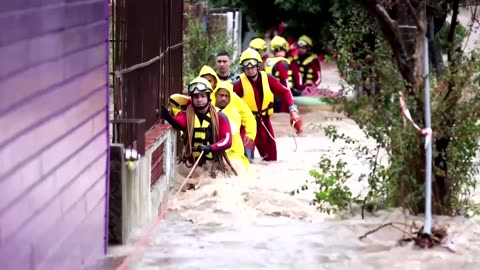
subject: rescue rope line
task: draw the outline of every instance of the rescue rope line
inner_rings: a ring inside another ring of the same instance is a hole
[[[202,151],[194,164],[186,178],[185,178],[175,194],[175,196],[177,196],[185,185],[192,174],[195,168],[196,168],[204,153],[204,151]]]
[[[135,245],[133,252],[131,253],[123,260],[122,264],[117,267],[116,270],[126,270],[132,260],[136,258],[144,246],[151,237],[154,230],[165,216],[167,207],[164,207],[161,211],[158,217],[150,224],[146,233]],[[212,164],[212,171],[215,167],[214,165],[218,160],[220,165],[225,172],[225,164],[223,163],[222,156],[230,167],[233,173],[237,176],[239,175],[234,168],[225,152],[215,156]],[[199,155],[186,178],[185,178],[173,197],[177,196],[183,188],[191,176],[198,165],[201,159],[205,152],[201,151],[200,155]],[[219,135],[218,128],[218,115],[212,105],[209,108],[213,126],[214,140],[218,140]],[[192,144],[191,135],[192,137],[194,132],[192,124],[187,129],[187,135],[184,137],[189,140],[183,149],[187,148],[187,152],[191,154],[193,149]],[[187,117],[192,117],[192,114],[188,115],[188,109],[187,111]],[[190,108],[194,116],[193,108]]]
[[[172,50],[176,49],[184,44],[181,42],[174,45],[168,47],[159,55],[149,60],[132,66],[124,69],[115,71],[115,75],[119,78],[120,78],[121,80],[123,75],[131,72],[138,69],[143,68],[152,64],[164,58],[165,54]]]
[[[261,118],[260,119],[260,123],[261,121],[262,125],[265,129],[267,133],[270,137],[272,140],[276,142],[276,141],[272,134],[271,134]]]
[[[295,149],[292,151],[296,152],[298,148],[298,147],[295,135],[295,130],[294,125],[295,125],[297,121],[294,121],[291,126],[292,130],[292,134],[295,145]],[[262,125],[265,129],[267,133],[273,141],[275,141],[276,144],[277,142],[264,123],[262,119],[260,119],[260,121]]]
[[[186,166],[194,150],[193,143],[193,137],[195,132],[194,128],[195,118],[196,117],[195,112],[193,106],[189,106],[186,108],[187,120],[187,128],[184,133],[183,142],[184,145],[182,154],[180,158],[179,157],[179,162],[183,162]],[[238,174],[233,166],[230,161],[224,150],[220,153],[212,153],[213,157],[212,164],[210,171],[210,176],[214,179],[216,166],[224,173],[228,172],[227,171],[227,164],[229,168],[230,168],[234,175],[238,176]],[[210,102],[208,105],[208,113],[210,114],[211,122],[210,124],[212,128],[213,141],[216,142],[219,140],[219,122],[218,117],[220,117],[215,108]]]
[[[116,270],[126,270],[130,262],[138,256],[143,247],[151,237],[155,228],[157,227],[160,222],[165,216],[167,208],[168,207],[164,206],[161,211],[157,218],[150,224],[146,233],[135,245],[133,252],[128,255],[122,262],[122,264],[117,267]],[[179,193],[182,189],[190,177],[193,173],[205,151],[202,151],[187,176],[183,181],[181,185],[175,194],[174,197],[178,196]]]
[[[144,236],[135,244],[134,251],[127,256],[122,262],[122,264],[117,267],[116,270],[124,270],[128,269],[129,263],[139,254],[143,247],[151,237],[155,228],[157,227],[161,220],[165,217],[167,207],[164,207],[156,219],[155,221],[150,224],[148,229]]]
[[[295,124],[299,121],[293,121],[292,126],[291,124],[292,131],[292,135],[295,145],[295,149],[292,151],[296,152],[298,148],[297,142],[296,139],[296,131],[294,125],[295,127]]]

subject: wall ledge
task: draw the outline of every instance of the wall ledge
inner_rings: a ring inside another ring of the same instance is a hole
[[[146,131],[145,138],[145,150],[148,150],[155,145],[155,142],[160,139],[163,135],[171,129],[172,129],[172,126],[168,124],[162,124],[158,123],[160,124],[155,124],[153,127]]]

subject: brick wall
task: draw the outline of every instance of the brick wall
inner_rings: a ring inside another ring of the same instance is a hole
[[[0,226],[0,268],[5,270],[54,269],[78,269],[91,258],[102,255],[104,250],[105,218],[105,202],[107,169],[108,138],[107,111],[107,57],[106,53],[107,23],[105,16],[108,3],[102,0],[52,0],[36,1],[16,0],[3,2],[0,6]]]
[[[153,151],[151,159],[150,170],[150,183],[151,187],[155,185],[166,172],[165,167],[171,165],[165,163],[172,162],[176,163],[176,159],[166,161],[165,153],[165,140]],[[150,129],[146,133],[146,139],[145,146],[146,150],[152,148],[161,137],[172,128],[170,125],[162,124],[156,124]]]

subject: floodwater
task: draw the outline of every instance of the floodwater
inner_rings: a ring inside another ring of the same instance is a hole
[[[359,241],[359,236],[387,222],[412,223],[415,219],[421,227],[422,217],[405,216],[400,210],[396,209],[366,215],[362,221],[359,209],[355,208],[340,216],[329,216],[320,213],[309,203],[313,197],[311,190],[292,197],[289,192],[302,185],[309,178],[308,171],[313,168],[321,156],[327,155],[333,157],[343,145],[339,142],[332,143],[324,134],[321,127],[331,124],[337,126],[338,130],[368,145],[375,145],[366,139],[355,123],[347,118],[336,119],[343,116],[327,111],[303,112],[304,134],[296,138],[296,148],[287,114],[274,115],[273,120],[277,138],[278,162],[269,163],[263,162],[256,155],[256,161],[249,172],[244,172],[238,177],[210,179],[206,176],[201,176],[198,190],[181,193],[170,201],[167,216],[156,228],[151,239],[141,253],[130,265],[130,269],[178,269],[348,269],[354,267],[358,269],[480,269],[480,232],[479,219],[434,217],[435,224],[449,225],[449,246],[455,253],[440,247],[430,250],[419,250],[411,244],[399,246],[397,241],[404,237],[403,233],[390,226]],[[354,175],[349,183],[354,193],[364,192],[364,186],[356,180],[360,174],[366,172],[367,167],[352,154],[343,158]],[[336,78],[332,71],[324,70],[324,83]],[[146,230],[138,230],[133,238],[132,243],[144,234]],[[113,253],[125,254],[133,250],[131,246]]]
[[[279,161],[268,163],[260,161],[257,152],[255,163],[249,172],[244,172],[238,177],[210,179],[206,176],[199,177],[199,189],[179,194],[175,199],[170,196],[168,215],[155,229],[153,235],[139,255],[130,265],[129,270],[172,269],[178,270],[189,269],[337,269],[407,269],[411,270],[422,269],[448,270],[452,269],[475,270],[480,269],[480,218],[467,219],[462,217],[434,217],[434,224],[448,226],[448,238],[445,245],[451,249],[440,247],[428,250],[419,250],[410,243],[400,247],[397,241],[405,237],[404,233],[391,227],[387,227],[361,240],[357,237],[387,222],[411,223],[423,224],[423,218],[405,215],[398,209],[369,213],[362,219],[358,208],[354,208],[339,216],[330,216],[320,213],[309,203],[313,197],[312,188],[292,197],[289,192],[304,184],[309,177],[308,173],[323,156],[333,157],[343,145],[340,141],[334,143],[325,136],[322,127],[332,124],[343,132],[367,145],[374,146],[373,142],[366,140],[362,132],[354,122],[331,111],[302,111],[304,134],[294,139],[286,114],[273,115]],[[368,167],[352,154],[343,158],[348,164],[348,169],[354,173],[349,185],[354,193],[365,193],[365,185],[356,180],[361,173],[367,172]],[[131,240],[132,245],[112,250],[111,258],[102,269],[111,269],[120,264],[122,258],[133,250],[133,243],[143,236],[145,229],[138,229]],[[334,69],[324,66],[322,85],[329,88],[339,88],[339,79]]]
[[[317,125],[334,124],[349,135],[360,139],[364,136],[351,120],[325,120],[324,116],[333,114],[325,112],[304,113],[305,135],[296,138],[299,149],[294,153],[294,141],[289,132],[287,115],[274,116],[278,137],[279,162],[275,163],[258,163],[253,166],[252,171],[239,177],[212,179],[202,178],[199,189],[182,193],[171,201],[166,219],[158,225],[152,238],[129,269],[274,269],[375,269],[480,269],[480,227],[477,219],[451,218],[434,218],[436,223],[449,226],[450,246],[456,253],[440,247],[432,250],[418,250],[413,245],[399,246],[396,242],[402,238],[404,233],[388,227],[360,241],[358,237],[376,227],[391,221],[411,224],[415,219],[420,226],[423,218],[406,216],[397,209],[367,215],[362,221],[357,208],[339,218],[319,213],[309,202],[313,196],[310,191],[292,197],[288,192],[303,184],[308,177],[308,172],[322,155],[333,155],[341,145],[332,143],[323,133]],[[351,170],[359,174],[367,169],[352,155],[347,161]],[[352,181],[353,192],[361,192],[364,187]],[[140,230],[134,240],[140,238],[144,232]]]

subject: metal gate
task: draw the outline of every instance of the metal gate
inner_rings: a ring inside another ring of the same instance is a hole
[[[183,87],[182,82],[183,61],[182,57],[183,17],[183,0],[112,0],[111,6],[110,49],[111,59],[110,74],[111,90],[113,94],[113,135],[112,142],[124,144],[127,149],[136,141],[138,154],[144,154],[144,132],[158,122],[161,104],[168,105],[168,97],[174,93],[181,93]]]

